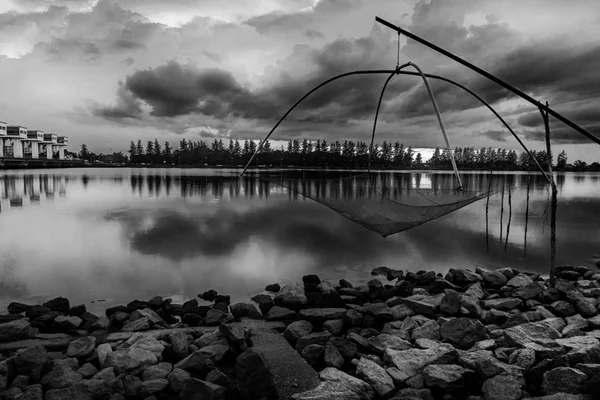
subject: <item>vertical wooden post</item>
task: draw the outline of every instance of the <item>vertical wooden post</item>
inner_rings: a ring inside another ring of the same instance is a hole
[[[492,180],[492,175],[493,171],[491,169],[490,171],[488,187],[488,194],[486,202],[486,249],[489,253],[489,217],[488,219],[489,211],[489,204],[491,188]]]
[[[529,209],[530,187],[530,182],[531,172],[529,169],[528,178],[527,190],[526,207],[525,219],[524,240],[524,258],[526,258],[527,250],[527,239],[528,223]]]
[[[509,235],[511,222],[512,216],[512,199],[510,185],[508,188],[508,195],[509,215],[506,234],[505,241],[504,251],[506,252],[507,250]]]
[[[549,116],[547,110],[540,108],[544,122],[546,135],[545,136],[546,140],[548,172],[550,176],[551,192],[551,226],[550,257],[550,283],[553,288],[555,284],[555,269],[556,247],[556,224],[557,202],[557,193],[558,193],[552,169],[552,156],[550,138]],[[546,102],[546,107],[548,107],[548,102]]]
[[[502,244],[503,238],[503,221],[504,205],[504,201],[505,181],[505,176],[503,176],[502,188],[501,195],[501,205],[500,224],[500,236],[499,241],[500,239],[500,244]]]

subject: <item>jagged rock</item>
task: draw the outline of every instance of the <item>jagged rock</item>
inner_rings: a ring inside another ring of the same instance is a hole
[[[296,315],[296,312],[288,308],[277,306],[273,306],[269,311],[267,316],[267,320],[272,321],[276,321],[290,319],[294,319]]]
[[[477,282],[481,280],[481,276],[480,275],[469,270],[463,269],[451,269],[452,273],[452,282],[458,285],[462,286],[471,284]]]
[[[245,329],[241,326],[236,324],[224,324],[219,327],[220,334],[231,344],[235,346],[239,349],[245,350],[247,346],[246,345],[246,341],[247,333]]]
[[[27,336],[27,332],[31,326],[29,322],[24,319],[19,319],[9,322],[0,324],[0,342],[16,341]]]
[[[42,387],[41,385],[32,385],[28,387],[23,389],[24,390],[23,395],[18,399],[21,400],[42,400],[44,399]]]
[[[16,302],[12,302],[7,306],[7,311],[11,314],[19,314],[24,313],[34,306]]]
[[[495,287],[501,287],[505,285],[508,281],[505,275],[498,271],[484,271],[482,270],[478,272],[482,278],[483,281],[486,286]]]
[[[528,275],[522,274],[518,274],[518,275],[509,280],[506,285],[507,286],[518,288],[531,284],[533,281]]]
[[[344,363],[344,359],[337,347],[330,341],[328,341],[325,346],[324,358],[324,362],[326,366],[330,367],[334,367],[340,369]]]
[[[357,352],[357,345],[354,343],[344,338],[334,337],[329,341],[339,350],[340,353],[346,361],[350,361],[356,356]]]
[[[110,320],[108,317],[104,316],[100,316],[91,326],[91,330],[108,330],[110,327]]]
[[[125,324],[121,330],[121,331],[126,332],[132,332],[145,331],[150,329],[151,328],[151,324],[150,320],[146,317],[143,317],[136,320],[130,320]]]
[[[352,332],[347,335],[346,338],[359,346],[363,348],[368,348],[371,346],[370,345],[367,339],[360,335],[360,334]]]
[[[274,304],[277,306],[286,308],[296,310],[303,308],[308,304],[308,300],[304,292],[303,288],[295,285],[285,285],[274,298]]]
[[[45,314],[52,312],[53,311],[49,308],[45,306],[39,305],[34,305],[25,311],[25,316],[31,320],[33,320],[40,317]]]
[[[380,334],[375,337],[377,341],[381,346],[378,350],[382,352],[387,348],[398,351],[411,349],[412,347],[411,343],[396,336],[387,334]],[[373,347],[373,342],[369,341],[370,346]]]
[[[242,398],[251,398],[259,399],[263,397],[269,398],[276,395],[276,390],[273,376],[267,365],[265,358],[260,351],[254,348],[249,348],[236,359],[236,373],[238,380],[238,388]]]
[[[329,332],[333,335],[337,335],[343,332],[344,325],[344,321],[341,319],[337,319],[333,320],[327,321],[323,323],[323,329],[328,331]]]
[[[535,364],[536,360],[536,352],[532,349],[525,348],[523,349],[518,349],[511,353],[509,357],[509,363],[524,369],[524,370],[528,370],[530,368]]]
[[[163,320],[156,312],[149,308],[141,308],[143,309],[138,309],[132,312],[130,316],[130,320],[133,321],[144,318],[147,318],[151,325],[157,324],[163,322]]]
[[[131,347],[127,349],[115,351],[108,354],[106,360],[106,366],[114,368],[117,373],[121,373],[130,371],[143,366],[155,365],[158,361],[155,353],[145,349],[137,347]]]
[[[284,336],[290,343],[295,344],[300,338],[309,334],[313,332],[313,327],[311,323],[303,320],[299,320],[292,323],[288,325],[283,334]]]
[[[295,347],[296,351],[301,353],[304,348],[309,345],[316,344],[324,346],[326,342],[330,339],[332,335],[328,332],[318,332],[316,333],[312,333],[301,337],[296,343]]]
[[[162,379],[166,378],[168,374],[172,371],[172,365],[166,362],[162,362],[156,365],[152,366],[145,369],[142,374],[142,379],[145,381],[149,380]]]
[[[315,308],[311,309],[304,309],[299,312],[299,318],[312,322],[321,323],[330,320],[340,319],[343,318],[347,311],[346,309],[342,308]]]
[[[54,324],[60,328],[60,329],[67,330],[72,330],[76,329],[81,325],[82,321],[82,319],[78,317],[72,316],[59,316],[54,319]]]
[[[434,340],[440,340],[440,328],[439,324],[435,321],[427,321],[422,325],[414,329],[411,334],[411,340],[415,341],[422,338]]]
[[[219,329],[216,329],[203,335],[194,342],[194,343],[198,348],[202,348],[211,344],[217,341],[222,338],[222,337],[221,333]]]
[[[600,344],[599,340],[593,337],[589,336],[577,336],[573,337],[560,339],[556,339],[556,343],[564,347],[568,351],[575,349],[585,348],[587,347],[594,346]]]
[[[307,361],[310,366],[316,367],[320,363],[323,358],[325,349],[324,346],[316,344],[312,344],[304,347],[301,352],[301,356]]]
[[[557,315],[561,317],[567,317],[572,316],[576,314],[575,308],[569,302],[560,300],[562,301],[556,301],[550,304],[549,306],[552,311],[553,312]]]
[[[262,319],[262,316],[254,304],[247,302],[240,302],[242,303],[237,303],[231,306],[231,312],[235,319],[239,321],[241,318],[245,317],[253,319]]]
[[[324,369],[319,375],[322,381],[316,388],[303,393],[294,394],[291,399],[298,400],[316,400],[339,399],[351,399],[372,400],[375,396],[375,392],[371,386],[363,381],[336,369],[330,367]]]
[[[486,333],[485,326],[478,321],[467,318],[456,318],[442,323],[440,330],[441,337],[451,343],[462,348],[469,348],[477,342],[486,338]]]
[[[280,291],[281,287],[278,283],[274,283],[274,284],[267,285],[265,288],[265,292],[266,291],[274,293],[278,293]]]
[[[125,394],[128,396],[132,397],[137,396],[140,392],[142,388],[142,381],[138,378],[132,375],[127,375],[123,378],[123,382],[125,389]]]
[[[356,368],[356,374],[358,378],[368,383],[381,397],[386,398],[396,390],[392,379],[382,367],[376,363],[362,356]]]
[[[580,363],[573,366],[577,369],[583,372],[590,378],[596,375],[600,374],[600,363],[593,364],[591,363]]]
[[[215,369],[210,371],[206,378],[206,382],[208,382],[222,387],[228,392],[230,396],[235,392],[236,386],[230,378],[219,369]]]
[[[452,390],[458,388],[465,387],[465,382],[464,377],[465,373],[472,372],[456,364],[450,364],[446,365],[429,365],[423,369],[423,373],[424,381],[427,387],[442,389],[446,391]]]
[[[90,363],[86,363],[80,368],[76,371],[85,379],[89,379],[96,375],[99,371],[97,369],[94,365]]]
[[[109,343],[103,343],[98,346],[96,350],[97,350],[98,361],[99,363],[100,368],[104,368],[106,363],[107,358],[110,353],[112,353],[112,349]]]
[[[187,371],[195,371],[201,374],[207,371],[209,367],[208,364],[215,358],[215,354],[211,351],[207,351],[205,347],[194,352],[176,364],[175,363],[174,368],[179,368],[183,369]]]
[[[496,358],[491,351],[483,350],[475,351],[463,352],[458,356],[458,361],[461,366],[476,371],[482,379],[487,379],[502,373],[517,373],[520,371],[517,367],[506,364]]]
[[[43,306],[47,307],[53,311],[57,311],[66,314],[68,313],[70,306],[69,300],[66,298],[60,297],[58,297],[43,303]]]
[[[176,393],[179,393],[182,389],[184,385],[187,380],[191,379],[191,374],[186,371],[182,369],[178,368],[174,368],[172,372],[168,375],[169,385],[170,389]]]
[[[454,362],[457,357],[457,351],[451,345],[443,344],[435,348],[423,350],[417,349],[398,351],[386,349],[383,354],[384,361],[389,365],[393,366],[397,371],[396,376],[390,374],[396,382],[403,382],[421,372],[424,367],[430,364],[449,364]]]
[[[186,381],[181,391],[181,397],[186,400],[225,400],[226,396],[226,390],[221,386],[208,382],[193,378]]]
[[[543,284],[539,282],[533,282],[533,283],[523,286],[514,291],[513,292],[513,296],[521,299],[522,300],[527,300],[537,298],[541,296],[545,288]]]
[[[421,286],[425,286],[428,285],[435,280],[437,276],[435,272],[436,271],[429,271],[417,276],[416,281],[417,285]]]
[[[60,389],[65,388],[73,384],[82,380],[82,376],[69,367],[65,366],[57,366],[47,374],[42,377],[41,382],[44,387],[48,389]]]
[[[67,357],[73,357],[80,358],[87,357],[91,355],[95,348],[96,342],[96,338],[92,336],[86,336],[72,341],[69,345],[66,353]]]
[[[251,300],[259,304],[259,308],[263,316],[267,315],[270,309],[274,306],[273,297],[270,296],[265,294],[260,294],[251,298]]]
[[[33,346],[18,351],[12,361],[12,366],[14,367],[16,374],[21,374],[28,375],[31,379],[32,383],[37,383],[40,381],[44,367],[49,360],[48,354],[45,348],[41,346]],[[0,382],[2,379],[2,362],[0,362]],[[4,363],[6,372],[8,370],[8,366]],[[0,383],[0,391],[3,389]]]
[[[526,382],[521,374],[502,373],[486,380],[483,384],[482,390],[484,394],[485,400],[518,400],[522,398],[525,393],[524,391]]]
[[[461,307],[461,295],[457,291],[449,289],[445,289],[445,294],[440,304],[440,310],[445,313],[452,315],[459,314]]]
[[[576,291],[572,291],[567,294],[567,297],[575,307],[578,313],[587,318],[592,317],[597,314],[596,303],[595,299],[588,298],[583,296],[580,292]]]
[[[14,379],[11,385],[11,387],[16,387],[22,390],[26,390],[27,386],[29,386],[29,376],[25,375],[17,375]]]
[[[142,383],[142,387],[140,391],[140,397],[146,398],[165,389],[169,384],[168,380],[164,379],[155,379],[153,380],[147,380]]]
[[[556,339],[561,337],[560,333],[555,329],[550,326],[543,324],[540,322],[532,322],[508,328],[504,330],[504,338],[511,344],[522,346],[530,342],[535,342],[540,339]]]
[[[67,366],[75,370],[79,368],[79,361],[75,358],[68,358],[64,357],[66,358],[56,359],[51,359],[50,364],[52,369],[53,368],[57,366]]]
[[[576,394],[581,391],[583,383],[589,379],[586,374],[576,369],[567,367],[557,367],[543,374],[542,390],[545,395],[554,394],[562,392]]]
[[[180,331],[172,333],[168,336],[169,340],[172,345],[173,352],[180,358],[184,358],[188,356],[189,352],[188,339],[186,334]]]
[[[389,400],[434,400],[430,390],[428,389],[411,388],[407,388],[401,390],[397,392],[395,396]]]
[[[512,310],[518,308],[522,306],[522,300],[515,298],[499,298],[497,299],[485,300],[483,303],[483,307],[487,309],[508,310]]]

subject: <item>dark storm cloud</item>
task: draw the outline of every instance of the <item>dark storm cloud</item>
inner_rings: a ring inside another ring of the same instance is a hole
[[[106,107],[94,106],[91,112],[95,115],[110,120],[122,121],[129,119],[140,119],[142,111],[140,101],[128,91],[123,82],[119,82],[119,86],[117,100],[117,105],[113,107]]]

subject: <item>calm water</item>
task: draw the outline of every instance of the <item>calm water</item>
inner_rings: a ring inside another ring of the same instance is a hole
[[[549,262],[549,221],[545,217],[549,193],[541,176],[531,176],[527,251],[524,255],[524,236],[527,182],[527,174],[506,174],[506,180],[513,188],[510,234],[505,243],[509,211],[507,194],[500,242],[500,195],[491,196],[489,207],[489,250],[486,250],[486,201],[482,200],[425,225],[385,238],[346,219],[325,207],[274,184],[267,184],[252,177],[238,179],[238,171],[212,170],[75,169],[71,170],[5,171],[0,176],[0,307],[13,300],[36,302],[57,295],[69,297],[73,303],[87,303],[88,309],[99,312],[109,305],[125,303],[135,298],[145,300],[156,294],[173,297],[175,301],[192,298],[201,292],[213,288],[237,301],[259,292],[268,283],[298,281],[304,274],[317,273],[322,277],[336,280],[344,277],[355,283],[367,282],[371,268],[382,265],[408,270],[434,269],[444,271],[451,267],[476,268],[496,268],[510,266],[545,273]],[[600,257],[600,174],[559,174],[558,243],[558,262],[592,266]],[[451,174],[414,173],[381,173],[381,181],[391,194],[423,188],[449,187],[453,183]],[[465,186],[469,188],[486,188],[486,174],[464,174]],[[350,188],[328,189],[325,195],[352,198],[359,195]]]

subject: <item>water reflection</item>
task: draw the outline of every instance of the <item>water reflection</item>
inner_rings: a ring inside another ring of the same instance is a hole
[[[381,197],[381,193],[392,199],[418,197],[419,191],[428,190],[443,192],[454,185],[453,174],[423,172],[378,174],[374,182],[352,173],[276,172],[262,175],[266,180],[257,179],[256,174],[240,178],[237,171],[215,170],[88,170],[17,172],[0,175],[0,303],[32,295],[48,296],[63,295],[88,304],[93,299],[108,299],[104,306],[129,300],[133,297],[148,298],[155,294],[194,297],[198,292],[214,288],[240,300],[258,291],[268,283],[299,280],[306,273],[316,273],[334,279],[345,277],[356,283],[367,282],[370,269],[380,264],[409,270],[434,269],[442,271],[454,266],[492,268],[510,266],[544,272],[548,264],[549,222],[545,217],[548,204],[548,191],[542,176],[531,174],[527,258],[523,258],[527,174],[492,174],[493,179],[511,187],[512,209],[510,232],[507,239],[508,206],[506,198],[504,220],[500,221],[501,195],[491,196],[489,207],[489,251],[486,247],[485,201],[476,203],[432,222],[384,239],[299,194],[345,201]],[[559,190],[558,233],[558,262],[591,265],[600,243],[598,174],[568,174],[556,176]],[[464,186],[469,189],[486,190],[490,178],[489,173],[463,174]],[[326,182],[320,178],[338,178]]]

